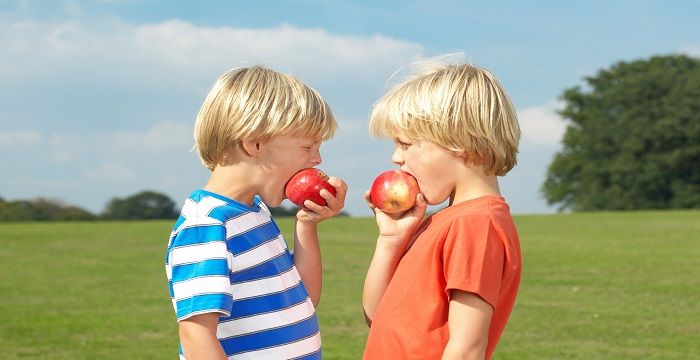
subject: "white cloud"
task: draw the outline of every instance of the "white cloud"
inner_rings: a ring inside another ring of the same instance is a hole
[[[166,121],[154,124],[152,127],[142,132],[123,132],[103,134],[101,141],[105,142],[109,146],[121,151],[132,151],[136,149],[141,151],[158,152],[184,148],[192,146],[194,142],[193,137],[193,124],[188,125]]]
[[[352,82],[359,75],[361,79],[369,74],[383,78],[399,65],[423,57],[424,48],[418,44],[377,35],[370,37],[343,36],[332,34],[322,29],[303,29],[288,24],[266,29],[198,26],[178,19],[152,24],[137,25],[114,19],[93,20],[80,22],[75,20],[47,23],[25,21],[0,24],[0,44],[4,59],[0,60],[0,72],[9,78],[26,81],[26,75],[31,75],[38,79],[47,75],[56,76],[66,72],[94,76],[119,82],[162,82],[167,73],[169,82],[206,76],[209,83],[213,83],[212,73],[217,75],[230,68],[260,63],[304,77]]]
[[[0,132],[0,147],[12,148],[16,147],[31,146],[39,144],[42,140],[42,136],[39,132],[31,130],[11,130],[9,131]]]
[[[518,117],[521,130],[522,140],[524,144],[547,146],[558,145],[560,142],[566,129],[566,122],[557,114],[557,110],[561,108],[562,104],[556,101],[551,101],[546,104],[539,106],[528,108],[518,111]]]
[[[78,144],[74,144],[73,139],[62,135],[53,134],[48,137],[47,145],[46,145],[49,151],[48,155],[51,160],[57,163],[65,163],[75,159],[75,152],[81,150]],[[78,148],[75,149],[70,149],[74,146]]]
[[[118,163],[104,163],[99,165],[95,168],[91,169],[84,173],[84,178],[90,181],[101,181],[109,183],[116,181],[130,181],[135,178],[135,174],[129,165]]]
[[[387,62],[394,63],[396,58],[414,58],[421,55],[423,51],[422,46],[412,43],[389,38],[379,35],[369,38],[342,36],[331,34],[321,29],[302,29],[287,24],[267,29],[247,29],[227,27],[199,27],[183,21],[173,20],[157,24],[137,26],[133,30],[134,45],[148,58],[156,58],[175,67],[192,69],[210,66],[230,66],[232,62],[256,62],[279,63],[292,68],[320,70],[330,70],[348,68],[357,68],[368,65],[380,65]]]
[[[696,57],[700,57],[700,45],[689,45],[681,48],[679,51],[681,53]]]

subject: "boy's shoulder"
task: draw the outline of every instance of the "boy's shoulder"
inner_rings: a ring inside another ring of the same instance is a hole
[[[452,205],[438,211],[425,219],[421,225],[422,231],[430,229],[440,232],[447,231],[451,228],[467,228],[472,229],[490,227],[494,225],[498,227],[503,224],[509,224],[513,222],[509,207],[504,198],[499,195],[488,195],[469,200]]]
[[[267,222],[271,218],[270,211],[260,199],[256,197],[253,205],[244,204],[219,194],[202,189],[199,189],[192,192],[185,201],[182,207],[179,218],[174,227],[174,232],[177,233],[179,229],[200,226],[224,225],[228,222],[250,222],[252,217],[256,218],[256,222],[263,217]]]
[[[439,222],[467,221],[476,217],[489,217],[496,216],[500,217],[504,214],[510,215],[510,209],[507,203],[503,197],[499,195],[487,195],[468,200],[442,209],[433,215]]]
[[[225,209],[230,210],[227,212],[241,213],[260,212],[269,213],[269,209],[265,205],[260,198],[256,196],[252,205],[248,205],[222,195],[202,189],[198,189],[193,191],[185,201],[183,208],[183,216],[186,209],[190,211],[192,215],[201,216],[209,216],[214,215],[216,209]]]
[[[503,197],[496,195],[489,195],[456,204],[439,211],[426,219],[417,232],[426,236],[436,239],[441,243],[469,243],[474,244],[487,241],[491,239],[500,239],[504,244],[518,241],[517,231],[508,205]]]

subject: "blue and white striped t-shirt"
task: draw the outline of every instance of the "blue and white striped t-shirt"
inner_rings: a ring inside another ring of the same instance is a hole
[[[266,206],[257,197],[252,207],[204,190],[195,190],[187,200],[171,234],[166,257],[166,271],[173,304],[179,321],[198,314],[214,312],[220,313],[217,335],[226,354],[231,359],[321,359],[321,343],[318,322],[314,307],[302,282],[284,238]]]

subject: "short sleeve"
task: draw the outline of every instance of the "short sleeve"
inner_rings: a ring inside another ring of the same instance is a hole
[[[194,315],[215,312],[221,313],[226,316],[230,315],[233,302],[229,266],[229,257],[225,239],[225,227],[221,225],[210,225],[193,227],[183,229],[176,235],[168,252],[168,263],[170,267],[170,288],[174,307],[179,321],[186,319]]]
[[[479,296],[495,308],[497,304],[500,292],[503,275],[504,258],[505,254],[504,245],[489,216],[471,216],[467,218],[457,219],[451,224],[443,247],[443,269],[446,282],[445,290],[449,298],[451,290],[460,290],[473,293]]]

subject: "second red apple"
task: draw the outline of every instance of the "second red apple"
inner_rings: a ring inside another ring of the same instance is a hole
[[[306,168],[293,175],[287,183],[285,187],[285,195],[294,204],[302,208],[307,209],[304,205],[305,200],[310,200],[315,203],[322,206],[326,206],[326,200],[320,195],[320,191],[324,189],[328,190],[331,194],[335,196],[336,190],[328,181],[329,177],[323,172],[315,168]]]
[[[413,207],[417,195],[420,191],[416,180],[411,174],[398,170],[390,170],[380,173],[373,183],[370,192],[370,197],[373,204],[382,211],[388,213],[396,213],[405,211]]]

